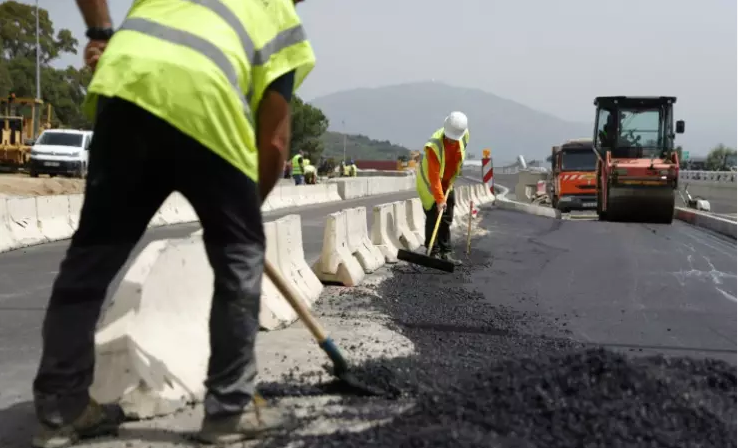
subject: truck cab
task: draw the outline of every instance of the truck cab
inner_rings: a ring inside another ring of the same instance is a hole
[[[596,189],[596,166],[597,158],[593,150],[593,143],[591,138],[570,139],[561,145],[552,148],[551,163],[551,171],[552,175],[551,190],[552,206],[563,212],[568,212],[572,210],[578,210],[595,209],[597,204]]]
[[[60,129],[50,129],[42,132],[34,144],[31,150],[29,169],[31,177],[37,177],[41,174],[47,174],[53,177],[57,175],[82,178],[86,178],[89,155],[89,148],[93,134],[92,131]]]

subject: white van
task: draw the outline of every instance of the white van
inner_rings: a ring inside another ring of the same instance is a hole
[[[30,165],[29,169],[31,177],[37,177],[41,174],[48,174],[52,177],[60,174],[74,177],[85,178],[87,173],[88,159],[88,150],[93,135],[92,131],[57,129],[44,130],[32,147],[30,158]]]

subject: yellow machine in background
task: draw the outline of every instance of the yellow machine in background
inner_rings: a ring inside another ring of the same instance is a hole
[[[6,99],[0,100],[0,167],[15,169],[21,169],[25,167],[29,160],[32,145],[42,131],[51,127],[51,120],[52,108],[50,104],[46,105],[46,116],[44,121],[41,116],[44,106],[43,101],[31,98],[18,98],[11,94]],[[35,122],[38,115],[39,123]]]

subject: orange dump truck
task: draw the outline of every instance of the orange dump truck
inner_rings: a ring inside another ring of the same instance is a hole
[[[551,165],[552,178],[551,187],[551,196],[552,206],[563,212],[574,210],[596,209],[597,205],[596,182],[596,166],[597,158],[594,152],[591,138],[571,139],[561,145],[552,148]]]

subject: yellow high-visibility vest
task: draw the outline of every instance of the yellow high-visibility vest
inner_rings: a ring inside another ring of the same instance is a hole
[[[300,165],[299,160],[302,156],[298,154],[294,155],[291,160],[292,166],[292,174],[295,175],[301,175],[303,174],[303,170],[301,166]],[[305,165],[304,162],[304,157],[303,160],[303,166]]]
[[[424,151],[421,155],[421,161],[417,168],[416,177],[416,187],[423,206],[425,210],[429,210],[435,203],[429,179],[428,164]],[[426,143],[424,147],[429,148],[433,151],[440,163],[440,173],[441,177],[445,171],[445,154],[443,144],[443,127],[434,133]],[[469,131],[467,130],[459,143],[461,154],[460,162],[452,179],[450,189],[453,189],[453,183],[461,172],[465,158],[465,153],[469,138]]]
[[[118,97],[133,103],[164,120],[222,157],[258,183],[258,162],[254,123],[254,118],[265,90],[277,78],[295,69],[295,91],[315,66],[315,57],[293,3],[289,1],[247,2],[240,0],[223,0],[203,2],[193,0],[165,1],[136,0],[123,23],[110,41],[98,64],[84,104],[85,111],[90,118],[95,117],[98,96]]]

